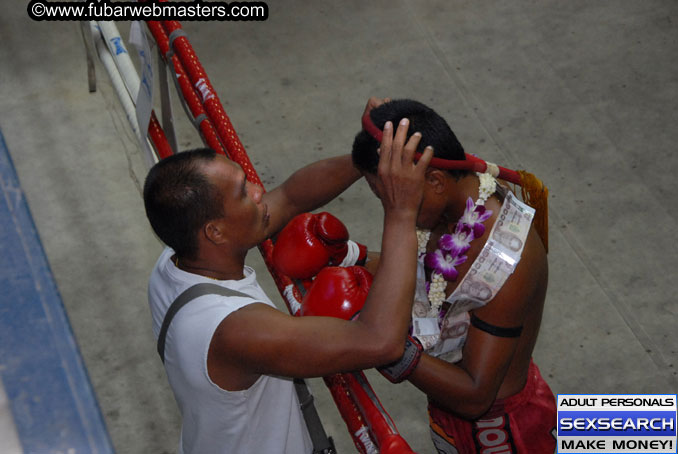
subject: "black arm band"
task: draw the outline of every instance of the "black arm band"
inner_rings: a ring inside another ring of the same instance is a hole
[[[491,335],[499,337],[510,338],[520,337],[522,332],[523,326],[507,328],[503,327],[499,327],[488,323],[484,321],[479,318],[472,312],[470,321],[472,326]]]

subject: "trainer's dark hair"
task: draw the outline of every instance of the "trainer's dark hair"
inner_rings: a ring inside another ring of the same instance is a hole
[[[146,177],[143,194],[146,214],[155,233],[162,241],[176,252],[178,256],[188,259],[195,259],[198,251],[197,232],[209,221],[223,216],[223,200],[221,194],[208,180],[201,168],[202,165],[213,161],[216,155],[215,151],[208,148],[201,148],[178,153],[161,160],[153,166]]]
[[[386,121],[391,121],[396,129],[401,118],[409,118],[408,138],[417,131],[423,135],[416,151],[422,152],[426,146],[432,146],[434,150],[434,157],[452,160],[465,160],[464,150],[458,139],[445,120],[432,109],[421,103],[410,99],[401,99],[385,103],[370,112],[370,116],[375,126],[382,130]],[[362,130],[355,136],[352,152],[353,163],[358,169],[371,174],[376,173],[379,157],[377,150],[379,143],[366,131]],[[466,175],[468,171],[453,170],[449,171],[456,179]]]

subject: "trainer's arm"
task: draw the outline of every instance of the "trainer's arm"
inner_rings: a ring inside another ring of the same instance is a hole
[[[350,154],[318,161],[299,169],[278,187],[269,192],[265,193],[262,199],[268,206],[270,215],[270,234],[274,234],[285,226],[290,219],[300,213],[311,211],[328,203],[340,194],[361,177],[360,173],[353,165]]]
[[[290,219],[300,213],[311,211],[323,206],[335,198],[361,177],[360,172],[354,167],[350,154],[315,162],[297,171],[278,187],[265,194],[263,198],[268,205],[271,216],[269,234],[274,234],[284,227]],[[381,99],[372,96],[367,102],[363,114],[367,113],[376,107],[390,100],[389,98]]]
[[[359,318],[353,322],[330,317],[293,317],[262,304],[251,304],[231,314],[223,321],[215,334],[219,339],[220,351],[219,356],[232,365],[236,365],[254,377],[263,374],[299,377],[316,377],[338,372],[364,369],[393,362],[402,356],[405,338],[409,324],[414,291],[416,270],[416,252],[415,217],[397,214],[384,217],[385,230],[382,241],[383,250],[378,269]]]

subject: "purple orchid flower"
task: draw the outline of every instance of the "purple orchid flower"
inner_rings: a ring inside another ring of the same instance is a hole
[[[456,279],[459,274],[455,267],[463,263],[467,260],[467,256],[453,256],[448,254],[444,254],[440,249],[427,254],[425,258],[425,265],[442,275],[446,281],[452,281]]]
[[[469,197],[466,203],[466,208],[462,216],[459,221],[459,224],[463,224],[469,226],[473,231],[474,239],[482,236],[485,230],[484,222],[492,216],[492,210],[487,210],[483,205],[476,206],[471,198]]]
[[[474,238],[473,230],[469,226],[458,223],[453,234],[448,234],[442,235],[438,242],[438,247],[444,251],[448,252],[451,256],[455,257],[463,255],[470,247],[470,243]]]

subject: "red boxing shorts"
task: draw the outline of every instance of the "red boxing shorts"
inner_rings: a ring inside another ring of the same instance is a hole
[[[557,410],[554,396],[548,385],[543,379],[536,365],[531,362],[525,387],[517,394],[504,399],[497,399],[488,412],[480,420],[470,421],[459,418],[437,407],[429,401],[430,430],[433,442],[439,454],[551,454],[555,452],[556,444],[555,432]]]

